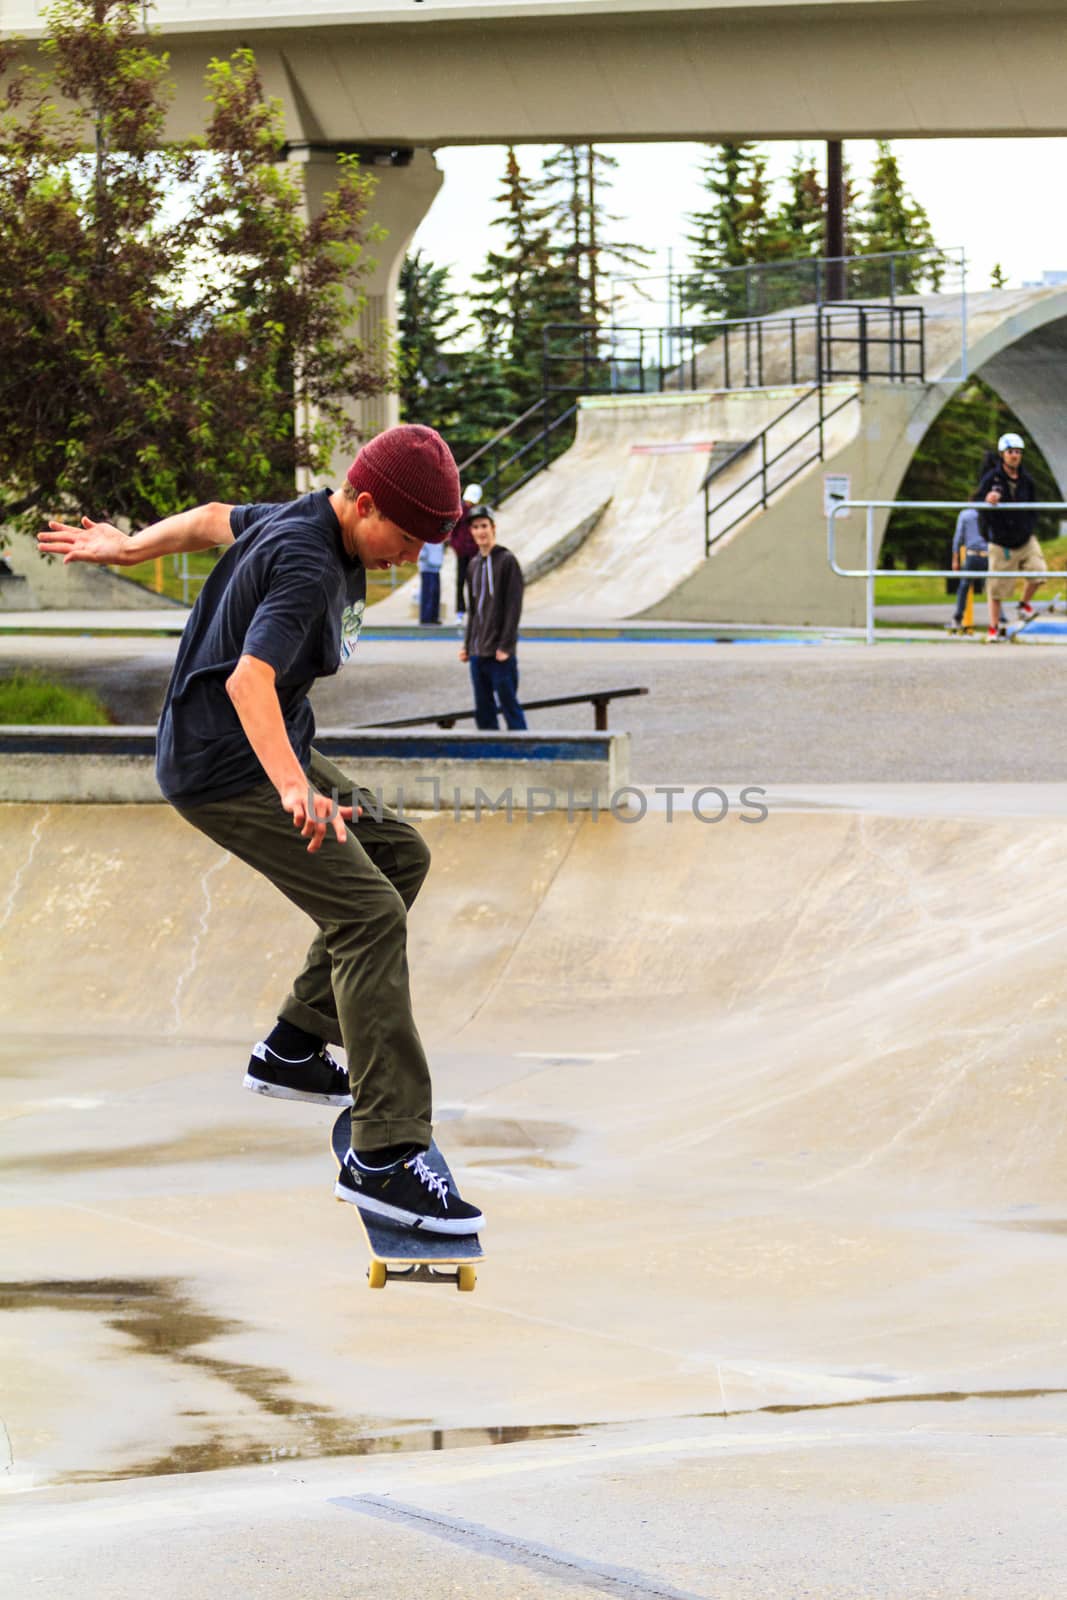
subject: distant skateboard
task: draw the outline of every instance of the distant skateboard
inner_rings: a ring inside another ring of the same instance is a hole
[[[371,1289],[384,1288],[388,1281],[397,1280],[453,1284],[461,1292],[474,1291],[477,1275],[476,1264],[485,1255],[477,1235],[447,1236],[396,1225],[364,1211],[356,1203],[343,1201],[350,1210],[355,1211],[363,1230],[371,1257],[367,1275]],[[343,1163],[350,1146],[350,1111],[346,1109],[336,1118],[331,1137],[332,1150],[339,1164]],[[450,1169],[435,1142],[422,1157],[429,1167],[453,1186]]]

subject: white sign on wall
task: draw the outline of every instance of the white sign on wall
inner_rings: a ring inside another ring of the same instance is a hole
[[[841,474],[824,474],[824,515],[829,517],[834,506],[851,498],[851,475]],[[851,514],[847,511],[841,511],[835,521],[847,517]]]

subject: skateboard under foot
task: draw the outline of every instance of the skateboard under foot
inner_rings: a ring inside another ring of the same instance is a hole
[[[355,1202],[342,1201],[358,1217],[371,1257],[367,1275],[369,1287],[379,1289],[394,1281],[453,1284],[460,1292],[473,1292],[477,1279],[477,1264],[485,1255],[477,1235],[449,1236],[429,1233],[391,1223],[361,1209]],[[331,1148],[340,1166],[343,1162],[351,1143],[350,1112],[346,1109],[339,1115],[332,1130]],[[422,1157],[436,1173],[454,1187],[449,1167],[435,1142]]]

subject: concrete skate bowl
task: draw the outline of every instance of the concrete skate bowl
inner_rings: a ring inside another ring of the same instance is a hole
[[[975,1393],[1024,1396],[1062,1383],[1065,1074],[1059,877],[1067,836],[1062,820],[981,820],[774,808],[763,823],[697,821],[686,799],[673,819],[424,820],[435,866],[409,924],[416,1011],[436,1071],[438,1132],[465,1191],[485,1205],[487,1258],[474,1296],[398,1285],[367,1291],[364,1249],[347,1208],[330,1205],[329,1111],[254,1098],[240,1089],[249,1044],[265,1030],[308,937],[308,924],[254,876],[158,807],[1,808],[4,1045],[0,1063],[5,1163],[1,1181],[8,1486],[192,1471],[293,1457],[428,1447],[429,1430],[513,1430],[514,1437],[623,1419],[736,1415],[774,1406],[838,1408]]]

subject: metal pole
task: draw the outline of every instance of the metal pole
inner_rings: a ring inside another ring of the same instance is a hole
[[[860,381],[866,383],[869,377],[868,327],[866,310],[861,307],[859,313],[860,355]]]
[[[873,646],[875,642],[875,579],[873,575],[875,564],[874,541],[874,507],[868,504],[866,516],[866,549],[867,555],[866,564],[868,575],[866,582],[866,645]]]
[[[961,249],[960,253],[961,269],[961,376],[964,380],[969,376],[968,363],[969,359],[968,344],[968,312],[966,266],[966,259],[965,250]]]
[[[845,299],[844,270],[844,189],[843,146],[841,140],[829,140],[826,146],[827,168],[826,194],[825,249],[827,257],[827,297],[831,300]]]

